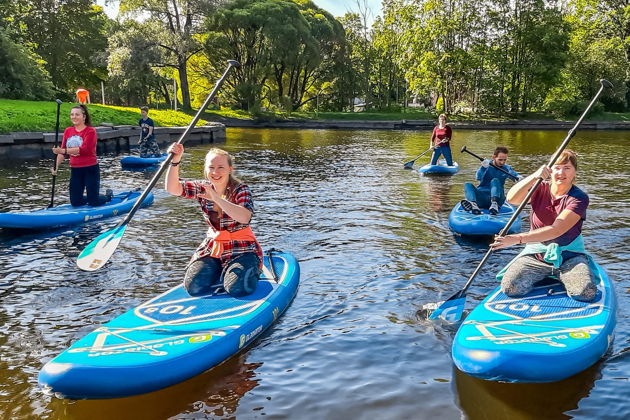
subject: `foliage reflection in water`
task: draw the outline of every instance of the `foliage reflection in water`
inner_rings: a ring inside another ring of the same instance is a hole
[[[607,359],[577,376],[558,383],[539,385],[504,384],[481,381],[454,371],[449,354],[455,326],[416,320],[414,314],[419,305],[446,297],[460,288],[486,251],[487,242],[473,242],[453,235],[447,227],[448,212],[462,196],[462,183],[473,179],[479,162],[467,155],[456,155],[462,171],[451,178],[426,178],[401,166],[427,147],[429,132],[229,129],[226,149],[235,155],[239,174],[253,189],[257,205],[253,228],[263,245],[293,252],[301,261],[302,281],[298,295],[283,317],[254,346],[220,366],[179,385],[145,395],[116,400],[72,401],[51,398],[36,387],[37,373],[43,364],[90,330],[181,281],[185,264],[204,234],[204,226],[195,203],[171,197],[158,187],[154,205],[137,213],[110,264],[95,273],[79,273],[74,266],[75,257],[96,235],[113,227],[115,220],[92,223],[70,229],[21,235],[0,231],[0,354],[0,418],[94,419],[237,418],[271,417],[276,418],[486,418],[490,417],[531,418],[546,414],[547,418],[624,418],[630,411],[625,392],[630,375],[629,293],[624,278],[630,266],[630,197],[625,186],[628,178],[626,133],[619,132],[578,132],[570,145],[580,156],[579,183],[592,197],[584,232],[588,247],[615,282],[620,306],[615,342]],[[455,130],[453,150],[465,145],[480,156],[489,156],[497,144],[511,148],[510,162],[520,173],[530,173],[545,162],[565,136],[565,132]],[[50,183],[49,161],[14,164],[0,168],[0,211],[40,208],[48,204]],[[102,156],[102,188],[127,189],[144,187],[148,181],[146,173],[121,171],[118,156]],[[468,310],[496,285],[494,275],[517,251],[513,249],[495,253],[470,290]],[[207,145],[188,147],[182,168],[185,177],[200,177]],[[57,205],[67,200],[67,174],[60,174]]]

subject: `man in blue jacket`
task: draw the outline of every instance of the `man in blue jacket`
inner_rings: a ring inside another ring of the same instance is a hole
[[[487,159],[483,161],[476,174],[476,179],[481,183],[476,187],[471,183],[464,183],[464,191],[466,199],[461,201],[463,209],[474,214],[481,214],[480,208],[489,209],[489,214],[496,215],[499,211],[505,200],[504,184],[509,175],[496,168],[501,168],[502,168],[519,180],[523,178],[506,163],[508,156],[508,148],[501,146],[497,146],[493,154],[492,160]],[[490,166],[492,164],[497,167]]]

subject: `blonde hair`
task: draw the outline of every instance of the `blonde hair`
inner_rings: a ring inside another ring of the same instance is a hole
[[[234,169],[234,160],[232,156],[228,152],[224,150],[219,148],[213,147],[207,153],[205,157],[204,166],[204,174],[207,179],[209,176],[208,169],[211,159],[215,156],[226,156],[228,164],[230,168]],[[228,187],[233,187],[238,186],[241,182],[238,178],[234,176],[233,171],[229,174]]]
[[[573,151],[569,149],[565,149],[560,155],[554,164],[556,165],[563,164],[570,162],[576,170],[577,171],[578,169],[577,154]]]
[[[448,121],[448,119],[446,115],[446,114],[443,113],[439,115],[438,118],[439,119],[443,117],[446,120],[444,121]]]

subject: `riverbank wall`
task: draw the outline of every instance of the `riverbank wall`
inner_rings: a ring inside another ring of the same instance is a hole
[[[385,120],[379,121],[357,120],[271,120],[222,119],[221,121],[226,127],[243,128],[276,128],[299,129],[327,129],[368,130],[432,130],[437,122],[430,120]],[[478,130],[568,130],[575,126],[575,121],[531,120],[513,120],[501,121],[479,120],[462,122],[456,121],[447,123],[455,129]],[[630,122],[585,121],[580,125],[579,130],[630,130]]]
[[[33,132],[18,132],[9,134],[0,135],[0,161],[39,159],[51,159],[54,155],[51,150],[55,143],[55,133]],[[96,126],[98,140],[97,145],[97,155],[108,153],[127,153],[139,144],[140,128],[135,126],[108,126]],[[216,122],[211,122],[205,125],[193,128],[186,140],[186,144],[223,143],[226,139],[226,128],[224,124]],[[154,132],[156,141],[163,150],[171,143],[176,142],[187,127],[155,127]],[[59,143],[61,143],[62,131],[59,135]]]

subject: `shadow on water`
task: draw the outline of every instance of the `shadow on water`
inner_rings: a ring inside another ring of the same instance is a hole
[[[126,398],[94,400],[62,400],[54,398],[49,402],[49,407],[55,415],[54,419],[80,420],[85,419],[97,420],[126,419],[160,420],[173,417],[178,418],[233,418],[242,396],[249,392],[258,385],[255,371],[262,363],[245,363],[245,354],[241,354],[210,370],[189,380],[155,392]]]
[[[483,419],[567,419],[573,416],[564,413],[578,408],[580,400],[588,396],[593,388],[595,383],[601,376],[602,362],[599,362],[584,371],[565,380],[551,383],[504,383],[484,380],[470,376],[461,372],[457,368],[453,368],[454,387],[457,398],[457,403],[467,417],[472,420]]]

